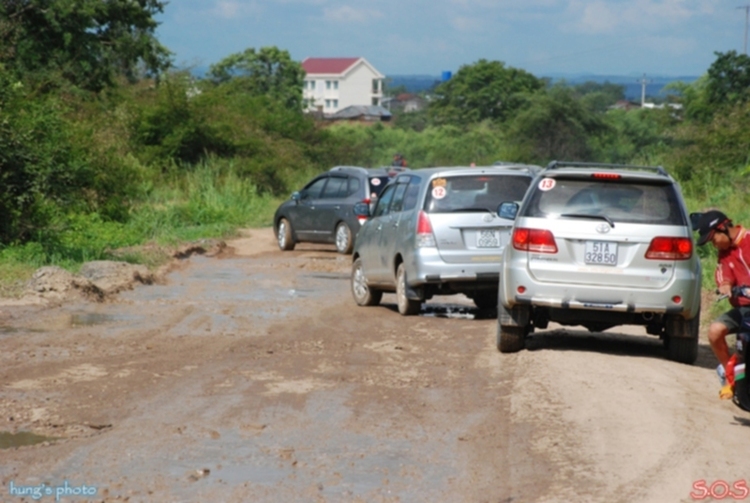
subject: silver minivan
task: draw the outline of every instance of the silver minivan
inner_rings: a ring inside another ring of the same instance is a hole
[[[481,309],[496,308],[501,254],[509,239],[513,220],[499,217],[496,210],[502,201],[521,201],[540,166],[504,165],[486,167],[463,167],[422,169],[400,174],[384,190],[371,213],[365,204],[354,209],[369,218],[360,229],[355,242],[351,279],[352,294],[357,304],[362,306],[379,304],[384,292],[396,292],[399,312],[404,315],[417,314],[422,303],[436,295],[464,293]]]
[[[497,346],[501,352],[514,352],[523,348],[526,335],[535,328],[546,328],[550,320],[565,325],[580,325],[597,332],[621,325],[641,325],[648,333],[663,338],[669,359],[692,364],[697,357],[701,282],[701,264],[694,248],[690,220],[678,184],[662,167],[553,162],[535,180],[522,204],[512,201],[502,204],[499,211],[502,217],[515,220],[510,246],[505,247],[499,294]]]

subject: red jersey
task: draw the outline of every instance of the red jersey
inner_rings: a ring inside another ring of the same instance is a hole
[[[741,226],[735,226],[739,228],[739,232],[731,247],[726,250],[718,252],[718,263],[715,273],[715,279],[718,286],[728,283],[734,286],[750,286],[750,235],[748,235],[748,231]],[[733,298],[729,300],[733,307],[746,306],[750,306],[750,299],[743,297]]]

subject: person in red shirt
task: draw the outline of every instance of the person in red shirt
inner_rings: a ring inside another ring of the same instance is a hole
[[[732,308],[712,322],[709,327],[708,336],[712,350],[723,367],[727,369],[730,358],[726,337],[729,333],[737,333],[741,325],[743,317],[750,315],[750,299],[738,296],[732,296],[732,286],[750,286],[750,236],[744,227],[735,224],[721,211],[712,210],[702,214],[697,224],[699,238],[697,243],[700,247],[710,241],[718,251],[718,262],[715,272],[715,278],[719,293],[728,296]]]

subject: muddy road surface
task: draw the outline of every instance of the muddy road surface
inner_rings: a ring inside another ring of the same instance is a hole
[[[294,252],[277,252],[270,229],[250,230],[216,258],[193,256],[169,274],[165,283],[134,288],[102,303],[81,300],[53,306],[0,305],[0,447],[0,501],[195,502],[677,502],[707,499],[749,500],[750,472],[750,415],[719,399],[714,357],[703,340],[697,365],[689,366],[666,361],[658,340],[635,331],[614,330],[603,334],[554,329],[535,333],[524,352],[504,356],[495,350],[496,313],[479,312],[465,297],[434,298],[413,318],[398,315],[393,295],[385,295],[381,307],[358,308],[349,295],[349,259],[324,246],[299,246]]]

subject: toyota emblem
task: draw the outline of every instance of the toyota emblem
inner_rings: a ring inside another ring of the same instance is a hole
[[[602,223],[596,226],[596,231],[601,234],[605,234],[609,232],[610,230],[610,226],[606,223]]]

